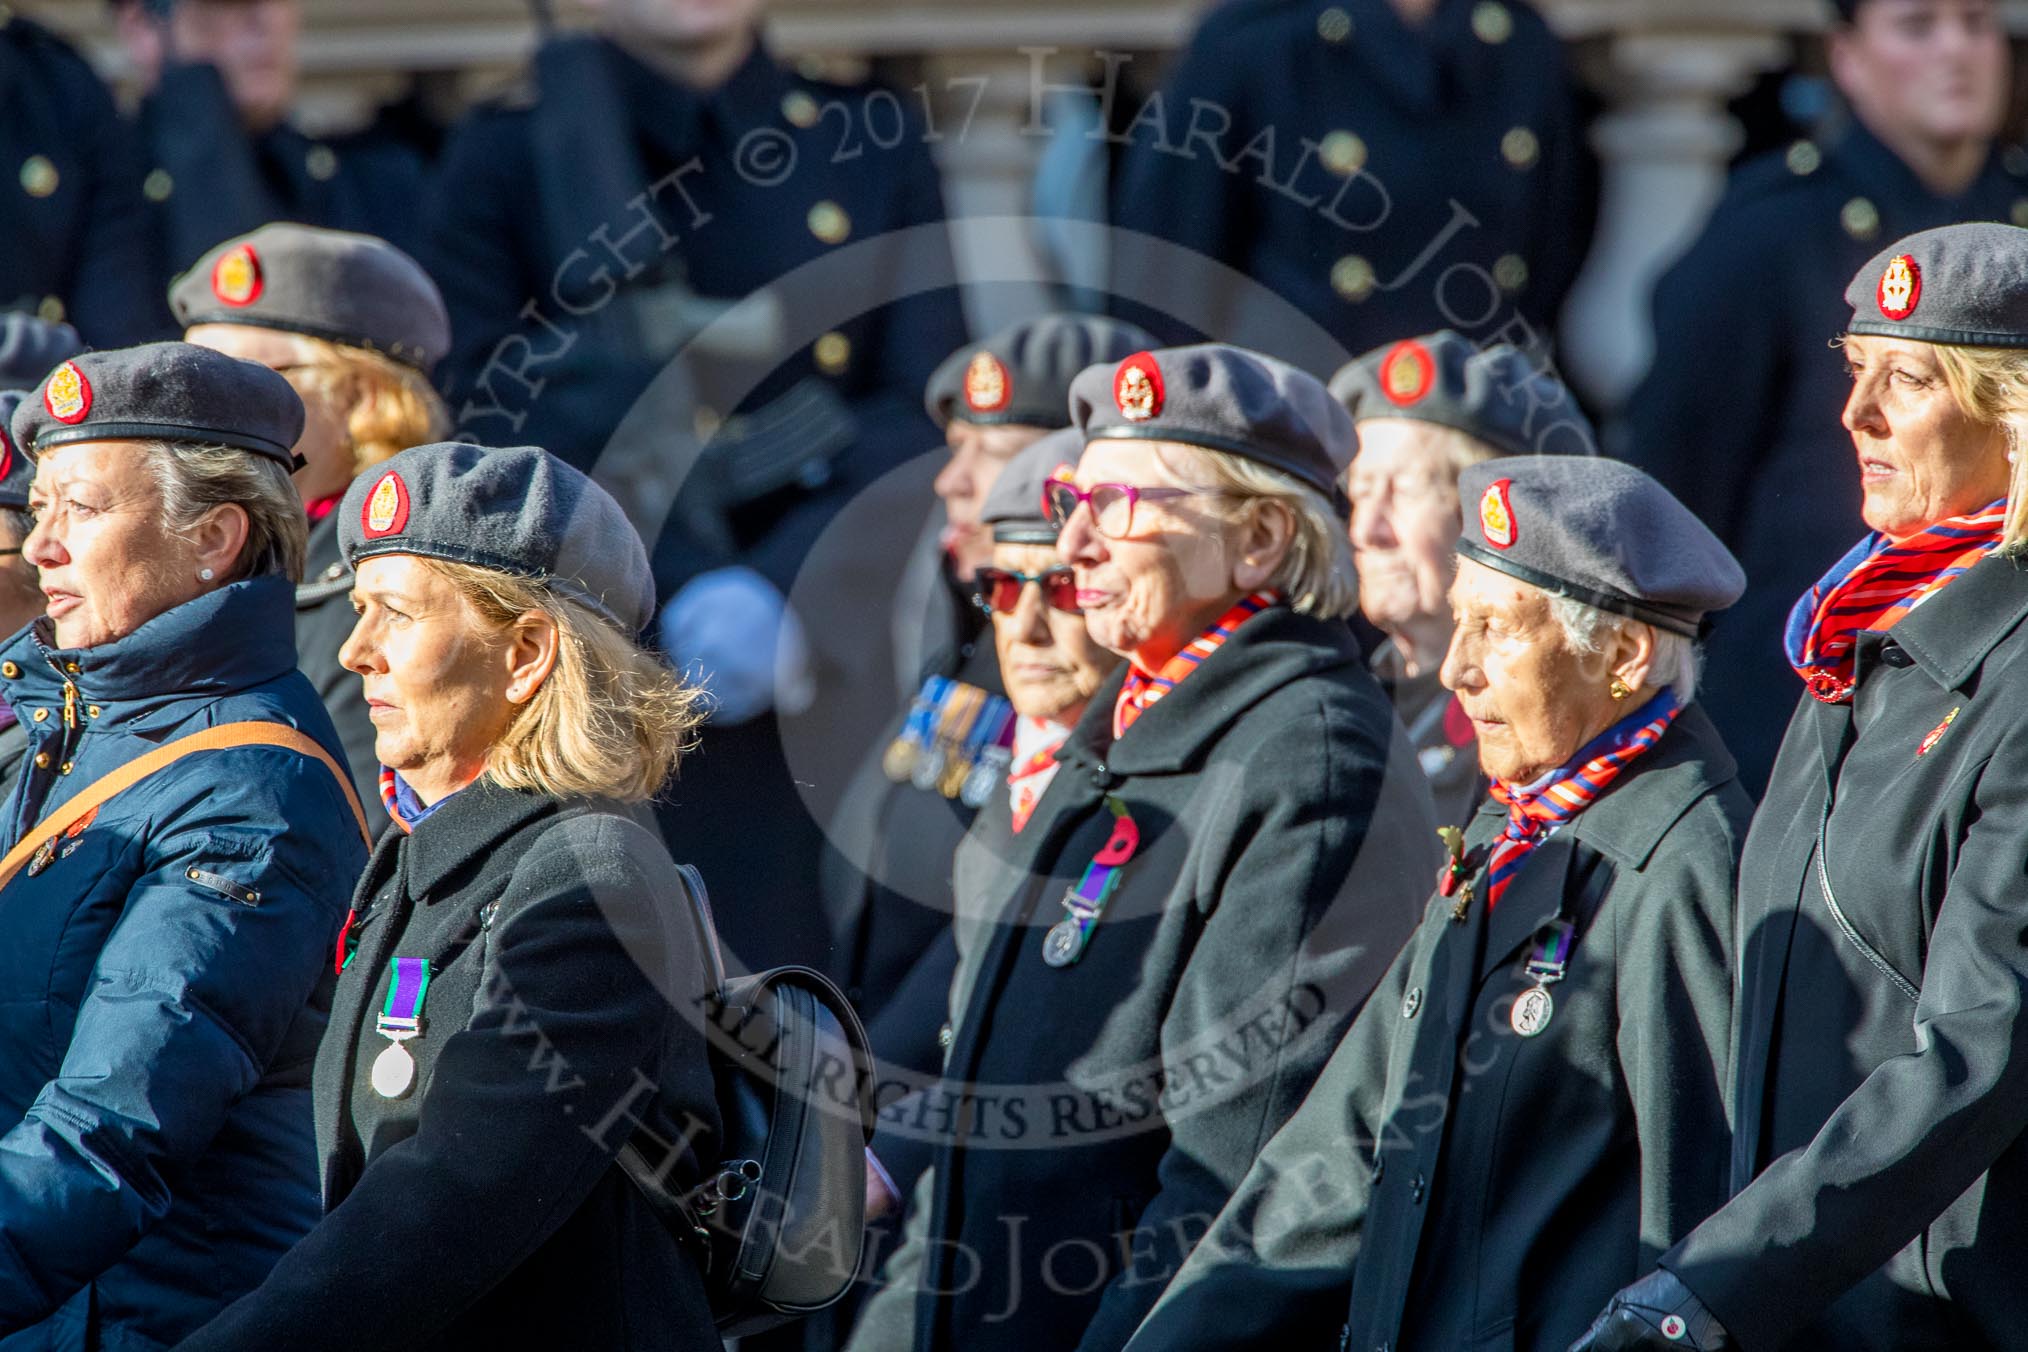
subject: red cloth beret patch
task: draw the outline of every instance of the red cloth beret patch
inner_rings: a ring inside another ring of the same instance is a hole
[[[397,472],[389,470],[381,477],[369,494],[362,509],[362,527],[367,538],[380,538],[403,531],[409,517],[410,499],[405,483]]]
[[[969,410],[978,413],[995,413],[1004,410],[1011,400],[1011,380],[1004,364],[993,353],[982,351],[973,356],[966,369],[963,385],[964,400]]]
[[[50,376],[44,389],[44,404],[50,415],[59,421],[68,424],[80,423],[89,413],[92,402],[92,389],[87,379],[75,364],[67,361]]]
[[[243,244],[227,251],[215,263],[210,277],[215,297],[226,304],[237,307],[249,305],[259,298],[264,288],[264,277],[259,259],[252,246]]]
[[[1919,266],[1909,254],[1895,256],[1888,264],[1878,284],[1877,297],[1880,310],[1889,320],[1900,321],[1908,319],[1918,307],[1922,292],[1922,278]]]
[[[1510,548],[1519,536],[1509,494],[1511,479],[1502,478],[1490,484],[1481,498],[1479,513],[1482,534],[1489,545],[1501,549]]]
[[[1427,397],[1435,383],[1436,365],[1433,357],[1423,345],[1412,340],[1398,343],[1384,358],[1379,371],[1380,387],[1387,398],[1398,407],[1410,407]]]
[[[14,455],[14,448],[10,433],[4,426],[0,426],[0,479],[4,479],[11,469]]]
[[[1113,388],[1116,405],[1123,416],[1134,422],[1146,421],[1159,415],[1163,408],[1165,393],[1160,369],[1151,353],[1143,352],[1124,359],[1117,368]]]

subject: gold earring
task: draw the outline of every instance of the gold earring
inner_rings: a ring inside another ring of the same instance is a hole
[[[1628,698],[1634,693],[1631,687],[1627,685],[1623,679],[1616,675],[1612,679],[1609,685],[1609,693],[1614,702],[1623,701]]]

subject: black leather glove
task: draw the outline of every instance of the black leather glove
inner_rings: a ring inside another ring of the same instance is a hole
[[[1717,1319],[1690,1290],[1668,1271],[1659,1269],[1617,1293],[1587,1333],[1571,1346],[1570,1352],[1661,1352],[1666,1349],[1695,1352],[1737,1352],[1735,1343]]]

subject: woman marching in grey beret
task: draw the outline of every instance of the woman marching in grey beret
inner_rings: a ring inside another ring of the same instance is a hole
[[[2028,842],[2028,456],[2028,230],[1982,223],[1924,232],[1892,244],[1851,280],[1845,350],[1853,381],[1843,420],[1855,446],[1867,534],[1793,609],[1787,653],[1804,687],[1742,860],[1732,1199],[1614,1302],[1583,1348],[1914,1350],[2019,1347],[2028,1335],[2028,1289],[2019,1278],[2028,1209],[2028,947],[2024,947],[2024,842]]]
[[[308,1072],[330,1003],[330,949],[365,852],[364,829],[330,720],[296,666],[290,599],[304,549],[304,517],[288,476],[304,410],[286,380],[268,369],[195,346],[171,343],[77,355],[55,366],[13,413],[10,454],[34,462],[23,558],[37,569],[48,611],[0,647],[0,692],[26,732],[17,782],[1,814],[9,857],[0,870],[6,937],[0,970],[0,1339],[12,1348],[170,1346],[253,1285],[318,1216]]]
[[[1458,485],[1469,507],[1450,599],[1457,621],[1440,673],[1473,722],[1492,796],[1450,847],[1419,927],[1326,1066],[1309,1098],[1272,1141],[1131,1344],[1131,1352],[1288,1347],[1342,1325],[1338,1347],[1433,1352],[1478,1348],[1563,1352],[1609,1294],[1719,1203],[1728,1131],[1722,1086],[1731,1008],[1733,869],[1750,810],[1730,756],[1695,700],[1697,638],[1707,617],[1738,598],[1745,580],[1724,547],[1677,501],[1639,470],[1612,460],[1547,456],[1490,460],[1465,469]]]
[[[437,444],[405,451],[354,484],[338,511],[359,620],[341,655],[364,682],[391,826],[361,878],[334,957],[341,973],[315,1072],[316,1123],[326,1215],[259,1287],[181,1345],[185,1352],[426,1347],[454,1351],[515,1347],[717,1352],[719,1343],[699,1271],[613,1159],[638,1126],[672,1145],[670,1188],[687,1190],[711,1161],[720,1126],[697,1008],[705,970],[688,922],[670,908],[682,885],[662,844],[619,806],[648,798],[672,772],[698,718],[694,695],[633,638],[653,614],[653,588],[644,551],[617,502],[546,451]]]

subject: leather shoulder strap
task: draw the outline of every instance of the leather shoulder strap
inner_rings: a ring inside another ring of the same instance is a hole
[[[297,729],[282,724],[262,721],[244,721],[216,726],[174,740],[116,768],[55,809],[0,859],[0,891],[5,888],[36,851],[113,797],[184,757],[203,751],[262,745],[284,748],[318,761],[327,768],[341,789],[363,840],[370,850],[373,843],[360,802],[350,778],[315,740]]]

